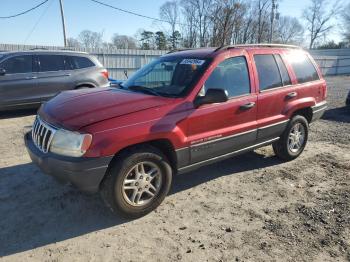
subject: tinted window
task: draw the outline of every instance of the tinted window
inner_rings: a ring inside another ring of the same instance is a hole
[[[283,85],[290,85],[291,83],[290,77],[287,70],[285,65],[280,56],[281,55],[275,55],[275,58],[279,68],[282,79]]]
[[[296,52],[291,52],[288,56],[288,60],[290,63],[294,71],[298,81],[298,83],[302,83],[310,81],[318,80],[319,78],[318,74],[314,66],[311,61],[304,53]]]
[[[282,86],[282,82],[280,73],[273,55],[254,55],[254,58],[258,73],[259,83],[260,91],[268,89]]]
[[[242,95],[250,93],[250,86],[249,75],[247,67],[246,59],[243,57],[236,57],[227,59],[219,64],[212,73],[206,81],[204,85],[204,92],[211,88],[220,88],[225,90],[228,92],[228,96],[231,97]]]
[[[59,55],[39,55],[38,57],[40,65],[40,72],[57,71],[64,70],[64,57]]]
[[[7,74],[23,73],[27,73],[32,72],[32,57],[31,55],[27,55],[25,56],[18,56],[10,58],[4,61],[0,66],[0,67],[5,69]]]
[[[68,68],[73,69],[79,69],[91,67],[95,66],[95,65],[89,58],[85,57],[71,56],[67,56],[66,58],[67,66]]]

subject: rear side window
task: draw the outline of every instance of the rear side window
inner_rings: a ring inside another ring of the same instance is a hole
[[[223,89],[227,91],[229,97],[233,97],[251,93],[250,92],[250,84],[249,75],[248,71],[247,64],[245,57],[232,57],[234,58],[229,58],[220,63],[215,69],[206,81],[204,87],[205,92],[211,88],[218,88]]]
[[[59,55],[38,55],[39,66],[39,70],[40,72],[59,71],[64,70],[64,57]]]
[[[73,69],[81,69],[85,68],[94,67],[95,65],[90,59],[86,57],[72,56],[67,56],[66,59],[66,66],[67,68],[72,70]]]
[[[270,55],[254,55],[254,58],[257,70],[258,71],[259,85],[261,91],[273,88],[283,86],[282,81],[278,66],[275,60],[274,56],[269,54]]]
[[[276,55],[273,57],[275,57],[278,67],[279,68],[282,79],[283,85],[290,85],[291,83],[290,77],[287,70],[285,65],[280,56],[281,55]]]
[[[32,72],[32,56],[30,55],[27,55],[23,56],[18,56],[12,57],[4,61],[0,66],[0,68],[1,68],[5,69],[7,74],[25,73],[29,73]]]
[[[303,83],[311,81],[319,80],[319,77],[317,72],[316,69],[307,55],[303,53],[297,52],[290,52],[287,57],[290,63],[296,76],[298,83]]]

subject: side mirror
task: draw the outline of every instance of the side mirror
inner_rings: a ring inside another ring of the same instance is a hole
[[[199,107],[199,106],[204,104],[219,103],[226,102],[228,99],[228,95],[226,90],[221,89],[217,89],[211,88],[213,89],[208,89],[205,95],[206,96],[198,96],[194,101],[194,103],[195,107]]]
[[[0,76],[4,76],[6,74],[6,70],[4,68],[0,68]]]

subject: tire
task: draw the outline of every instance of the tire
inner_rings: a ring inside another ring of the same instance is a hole
[[[149,146],[137,146],[121,153],[113,161],[107,172],[106,176],[102,182],[100,191],[102,198],[107,206],[115,213],[128,218],[137,218],[145,215],[157,208],[164,199],[170,190],[172,178],[172,169],[168,160],[163,153],[156,148]],[[153,198],[150,193],[154,194]]]
[[[82,85],[84,86],[80,86],[76,87],[76,90],[86,89],[93,88],[90,86]]]
[[[298,157],[303,151],[306,145],[308,138],[309,125],[305,117],[299,115],[295,115],[289,122],[285,130],[279,140],[272,144],[275,155],[281,159],[286,161],[290,161]],[[296,133],[297,128],[299,135],[292,135]]]

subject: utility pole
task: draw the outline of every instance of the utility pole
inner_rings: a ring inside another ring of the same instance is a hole
[[[274,16],[275,16],[274,12],[276,7],[275,2],[275,0],[272,0],[271,14],[270,29],[269,43],[272,43],[273,39],[273,30]]]
[[[67,47],[68,44],[67,43],[66,28],[65,24],[65,20],[63,6],[63,0],[59,0],[60,4],[61,15],[62,21],[63,32],[64,42],[64,47]]]

